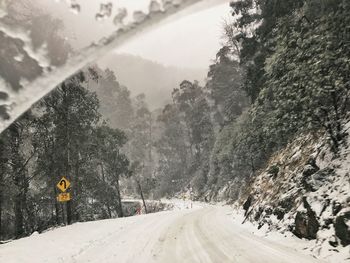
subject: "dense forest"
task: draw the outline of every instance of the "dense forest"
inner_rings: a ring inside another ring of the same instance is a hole
[[[8,128],[0,137],[0,239],[17,238],[58,225],[65,223],[123,216],[122,195],[150,198],[172,197],[191,189],[194,198],[207,201],[214,200],[217,193],[228,182],[235,182],[227,199],[236,200],[244,193],[252,180],[266,165],[271,156],[299,136],[306,133],[324,134],[335,156],[343,144],[348,133],[343,125],[349,116],[350,76],[350,2],[342,0],[246,0],[232,2],[230,6],[234,20],[224,25],[225,41],[209,69],[205,85],[185,80],[171,93],[172,102],[161,109],[150,111],[143,94],[133,97],[127,87],[120,84],[112,70],[103,70],[96,65],[90,66],[64,82]],[[69,214],[56,199],[57,191],[56,184],[63,175],[71,181],[73,199],[69,204]]]
[[[214,64],[210,66],[207,82],[204,87],[185,81],[172,93],[173,103],[165,107],[159,118],[165,126],[161,142],[167,146],[160,154],[160,182],[179,179],[187,184],[191,181],[197,196],[201,196],[209,189],[220,189],[226,181],[234,181],[236,189],[232,189],[230,198],[236,200],[259,170],[265,166],[270,156],[303,133],[325,133],[335,155],[347,134],[344,124],[349,112],[349,46],[350,42],[349,27],[349,3],[345,1],[289,1],[239,1],[231,3],[232,13],[237,19],[232,23],[225,24],[226,44],[219,50]],[[175,191],[181,190],[162,183]],[[174,155],[178,158],[169,158]]]

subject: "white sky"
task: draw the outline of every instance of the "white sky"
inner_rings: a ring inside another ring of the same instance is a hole
[[[223,21],[230,18],[230,8],[228,2],[197,13],[183,17],[172,22],[158,27],[152,31],[138,37],[116,51],[118,52],[134,54],[166,65],[172,65],[180,67],[203,68],[207,68],[219,49],[222,35],[222,29]]]
[[[229,0],[205,0],[207,7],[203,4],[205,8],[195,11],[196,8],[189,8],[189,12],[164,22],[152,30],[137,36],[122,47],[118,49],[118,52],[127,53],[140,56],[153,61],[168,65],[187,68],[207,68],[211,63],[220,47],[222,32],[222,27],[224,20],[230,19],[230,13]],[[102,37],[110,34],[116,29],[112,22],[112,17],[100,23],[95,21],[95,15],[99,8],[99,4],[107,1],[103,0],[85,1],[81,0],[77,1],[83,5],[79,15],[75,15],[68,11],[68,6],[65,0],[60,1],[36,0],[55,16],[61,19],[65,22],[65,27],[67,36],[70,40],[73,47],[78,49],[100,39]],[[120,0],[114,6],[114,13],[118,7],[127,7],[130,16],[134,10],[140,10],[147,11],[150,0]]]

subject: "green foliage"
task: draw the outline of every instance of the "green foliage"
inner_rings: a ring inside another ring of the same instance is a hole
[[[184,183],[176,185],[176,191],[191,180],[202,189],[206,188],[203,184],[211,187],[222,186],[229,181],[243,185],[261,169],[265,167],[270,156],[303,132],[325,130],[336,152],[346,133],[342,125],[349,111],[349,36],[343,33],[350,23],[349,4],[343,1],[331,0],[311,0],[251,1],[236,1],[231,3],[233,14],[240,15],[232,24],[226,25],[227,43],[219,50],[215,63],[210,67],[207,83],[204,90],[195,83],[184,81],[172,94],[174,102],[166,107],[160,117],[164,125],[164,136],[158,146],[161,157],[159,169],[163,175],[162,180],[166,182],[175,181]],[[270,173],[278,174],[277,167],[272,166]],[[241,191],[240,186],[234,191]],[[238,194],[232,193],[236,198]]]
[[[130,91],[119,83],[116,78],[113,71],[107,69],[103,71],[98,66],[94,65],[88,69],[89,79],[87,84],[87,88],[91,91],[95,91],[101,103],[100,104],[99,111],[103,116],[106,121],[114,128],[124,129],[125,130],[129,129],[131,124],[134,111],[132,103],[130,96]]]
[[[278,175],[279,171],[279,166],[275,164],[271,166],[270,166],[267,171],[270,175],[274,177]]]
[[[253,103],[248,111],[225,125],[218,134],[212,153],[209,182],[218,183],[240,178],[241,184],[245,184],[246,178],[253,176],[257,171],[265,166],[270,156],[303,132],[324,130],[328,135],[335,153],[347,134],[343,126],[349,111],[349,87],[350,45],[349,28],[350,20],[349,3],[345,1],[330,0],[286,1],[238,1],[230,3],[234,14],[242,15],[231,25],[227,25],[226,29],[231,56],[237,55],[237,48],[242,72],[242,88],[251,99]],[[278,170],[273,168],[272,174]],[[227,84],[230,77],[226,77]],[[226,97],[225,102],[230,101]]]
[[[290,133],[308,128],[319,129],[323,128],[327,131],[335,150],[339,147],[339,143],[344,137],[342,122],[346,115],[348,109],[349,89],[349,70],[350,64],[349,41],[343,33],[349,23],[349,11],[340,5],[337,11],[328,13],[308,21],[301,20],[297,17],[287,17],[279,23],[275,32],[276,50],[274,54],[266,60],[266,69],[268,80],[259,100],[265,104],[269,104],[277,119],[277,124],[283,137],[289,137]],[[299,16],[303,16],[304,10],[301,10]],[[288,20],[288,28],[284,20]],[[262,109],[259,104],[258,110]]]
[[[244,73],[243,88],[251,99],[253,103],[258,96],[261,89],[265,81],[264,65],[266,56],[270,53],[273,47],[270,43],[271,34],[279,18],[291,13],[295,10],[303,5],[303,0],[274,0],[270,1],[264,0],[254,0],[245,1],[235,1],[230,3],[233,13],[241,16],[234,22],[232,26],[235,30],[235,34],[229,36],[231,37],[230,41],[234,43],[234,45],[239,47],[239,55],[241,67],[244,69]],[[257,27],[254,31],[253,29]]]
[[[63,175],[71,181],[70,191],[73,198],[70,202],[72,221],[83,221],[101,218],[109,218],[117,215],[122,217],[121,196],[119,183],[120,177],[129,175],[129,160],[122,151],[122,147],[126,144],[127,140],[125,133],[120,130],[109,127],[101,118],[99,111],[99,101],[95,93],[89,92],[85,87],[88,81],[93,79],[90,72],[80,73],[65,81],[50,94],[37,103],[32,110],[24,115],[15,123],[10,126],[0,137],[0,165],[1,169],[0,202],[0,233],[3,238],[19,237],[30,234],[34,231],[42,231],[52,226],[66,223],[64,206],[56,201],[57,192],[56,184]]]
[[[159,180],[159,195],[166,193],[174,194],[190,184],[193,178],[196,183],[192,186],[197,190],[203,187],[203,182],[206,182],[206,178],[209,168],[210,152],[213,146],[214,138],[214,129],[211,117],[211,108],[210,108],[207,95],[202,87],[196,82],[183,81],[178,88],[173,91],[172,95],[173,99],[173,103],[165,106],[162,113],[159,117],[163,130],[161,138],[156,145],[160,158],[157,172]]]
[[[249,104],[247,96],[241,88],[241,74],[238,62],[231,58],[232,49],[228,46],[224,46],[217,54],[215,64],[211,65],[208,74],[208,79],[205,87],[209,94],[209,98],[214,101],[214,106],[212,110],[215,112],[215,121],[220,125],[224,125],[225,123],[233,121],[237,116],[241,115],[243,111]]]

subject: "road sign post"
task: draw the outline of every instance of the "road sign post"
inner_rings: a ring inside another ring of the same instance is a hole
[[[67,223],[68,225],[71,224],[71,206],[70,202],[71,200],[71,196],[70,192],[66,192],[69,187],[70,187],[70,183],[68,179],[64,177],[62,177],[60,181],[56,184],[57,188],[62,192],[57,195],[57,201],[61,203],[66,203],[67,217]]]

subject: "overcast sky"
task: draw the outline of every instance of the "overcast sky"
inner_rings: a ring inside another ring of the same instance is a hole
[[[202,8],[189,8],[187,13],[177,15],[169,21],[163,22],[153,30],[137,37],[118,50],[118,52],[136,55],[167,65],[171,65],[180,67],[201,68],[207,68],[213,59],[220,46],[222,31],[222,25],[224,20],[230,17],[230,13],[229,0],[206,0],[201,2],[198,6],[202,4]],[[102,0],[88,1],[76,1],[82,4],[81,11],[78,16],[69,11],[66,1],[35,0],[40,2],[46,9],[65,22],[65,29],[67,36],[74,48],[78,49],[91,43],[91,41],[98,41],[102,36],[107,36],[115,30],[113,23],[113,15],[107,20],[100,22],[95,21],[95,15],[99,8],[99,3],[106,2]],[[150,0],[119,0],[114,6],[113,13],[119,8],[123,6],[128,6],[130,16],[134,10],[142,10],[146,12]]]
[[[229,19],[230,10],[228,2],[197,13],[183,17],[172,22],[159,27],[148,33],[140,36],[119,49],[118,52],[134,54],[167,65],[196,68],[207,68],[211,61],[215,56],[220,46],[222,34],[222,27],[223,21]]]

